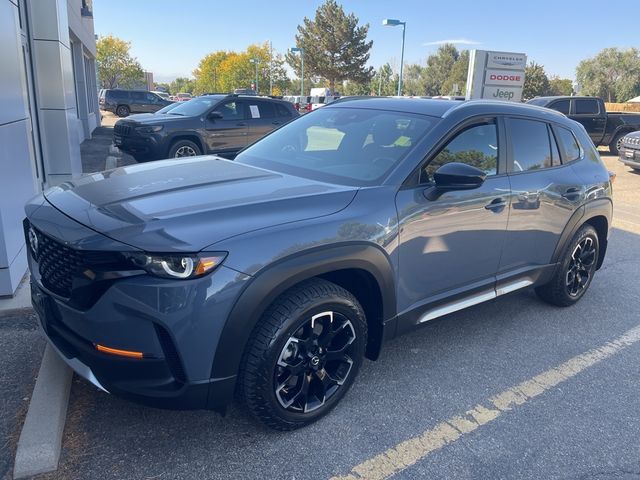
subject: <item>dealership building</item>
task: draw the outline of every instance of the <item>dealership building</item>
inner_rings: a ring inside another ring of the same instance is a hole
[[[82,172],[80,145],[100,123],[96,84],[96,47],[91,0],[0,0],[0,64],[2,68],[0,79],[0,164],[0,296],[13,295],[27,269],[25,243],[22,225],[25,201],[46,187],[55,185]]]

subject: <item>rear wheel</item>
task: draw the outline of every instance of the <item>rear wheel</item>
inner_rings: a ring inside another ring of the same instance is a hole
[[[178,158],[183,157],[198,156],[202,154],[200,147],[192,141],[188,140],[177,140],[171,147],[169,153],[169,158]]]
[[[355,297],[341,287],[322,279],[313,279],[291,289],[278,298],[265,313],[250,338],[242,362],[238,384],[239,396],[254,416],[271,428],[282,430],[292,430],[316,421],[335,407],[353,383],[364,357],[367,333],[367,325],[363,310]]]
[[[596,230],[590,224],[584,224],[577,232],[565,251],[558,267],[551,281],[543,286],[536,288],[536,292],[540,298],[551,304],[564,307],[572,305],[578,301],[586,292],[590,285],[596,270],[599,256],[599,242]]]
[[[116,110],[116,112],[117,116],[122,117],[126,117],[130,115],[130,110],[128,106],[124,105],[119,105]]]
[[[609,150],[612,155],[618,155],[620,150],[622,147],[622,141],[624,137],[629,133],[627,132],[621,132],[616,135],[613,140],[609,145]]]

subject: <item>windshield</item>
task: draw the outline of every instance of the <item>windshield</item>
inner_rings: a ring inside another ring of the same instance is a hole
[[[168,112],[181,105],[177,103],[172,103],[164,107],[156,112],[157,113],[163,114]]]
[[[204,96],[202,97],[197,97],[185,102],[183,102],[168,112],[170,115],[193,116],[198,116],[203,114],[221,100],[224,96]]]
[[[339,107],[321,109],[306,115],[288,124],[246,149],[235,158],[237,162],[281,172],[336,183],[362,186],[376,184],[394,167],[400,162],[423,135],[435,125],[437,118],[400,112]]]

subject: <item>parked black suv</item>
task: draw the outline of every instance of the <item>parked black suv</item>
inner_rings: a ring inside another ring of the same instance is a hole
[[[174,108],[166,114],[158,114],[146,117],[121,120],[114,125],[114,144],[132,155],[139,161],[201,155],[207,153],[223,155],[230,158],[243,148],[259,139],[277,127],[300,115],[290,102],[266,97],[241,96],[235,95],[208,95],[197,97]]]
[[[174,102],[165,99],[154,93],[144,90],[131,90],[107,89],[102,91],[99,100],[100,109],[111,112],[121,117],[125,117],[135,113],[153,113]]]

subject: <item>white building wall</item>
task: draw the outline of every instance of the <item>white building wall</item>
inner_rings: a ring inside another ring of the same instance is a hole
[[[56,184],[82,173],[80,144],[100,124],[95,77],[95,40],[92,17],[82,16],[81,9],[86,0],[0,0],[0,63],[2,70],[0,77],[0,194],[0,296],[13,294],[27,269],[23,229],[24,205],[40,188]]]

